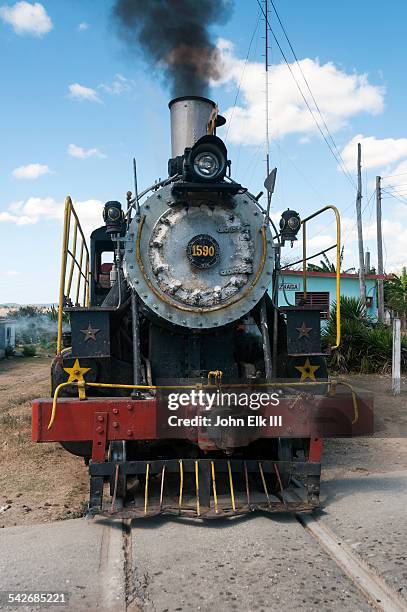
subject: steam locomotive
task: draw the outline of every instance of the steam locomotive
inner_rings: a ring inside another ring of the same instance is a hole
[[[215,132],[225,123],[214,102],[204,97],[179,97],[170,102],[172,154],[168,164],[168,176],[140,194],[128,192],[126,208],[119,201],[108,201],[103,208],[103,224],[90,236],[90,262],[84,273],[69,244],[69,216],[75,215],[75,250],[78,220],[68,199],[65,220],[58,353],[52,365],[52,397],[33,402],[33,440],[60,442],[68,452],[84,457],[90,471],[90,513],[120,512],[122,516],[144,516],[162,512],[215,517],[261,509],[271,510],[312,508],[318,505],[322,439],[314,430],[309,415],[324,409],[336,399],[328,394],[326,360],[321,348],[320,311],[304,299],[301,305],[278,306],[279,252],[284,243],[294,241],[301,226],[300,215],[293,210],[284,211],[278,229],[272,226],[269,216],[272,175],[267,182],[267,205],[232,178],[226,145]],[[73,274],[66,282],[68,255],[73,256],[79,279],[84,278],[84,305],[68,296]],[[193,393],[228,393],[229,404],[212,406],[211,419],[192,420],[209,414],[208,405],[192,402]],[[258,408],[256,426],[249,426],[252,408],[240,398],[273,391],[279,406],[266,401]],[[177,392],[190,394],[177,411],[180,427],[170,427],[168,396]],[[286,490],[293,476],[305,482],[306,499],[287,499]],[[106,483],[110,484],[111,505],[106,506],[103,496]],[[214,426],[227,417],[232,426]],[[65,319],[69,319],[69,328],[62,330]],[[239,418],[243,426],[232,425]]]

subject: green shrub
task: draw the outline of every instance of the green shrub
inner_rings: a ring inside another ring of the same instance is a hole
[[[33,345],[24,345],[23,348],[23,353],[24,357],[33,357],[35,356],[37,351],[35,346]]]
[[[366,313],[361,300],[356,298],[343,297],[341,299],[341,342],[339,348],[332,351],[328,361],[332,370],[343,373],[351,372],[366,373],[382,373],[387,372],[391,369],[392,355],[392,328],[373,321]],[[334,302],[330,314],[330,318],[322,335],[325,348],[335,345],[336,337],[336,305]],[[402,369],[407,370],[407,338],[403,338],[401,351]]]

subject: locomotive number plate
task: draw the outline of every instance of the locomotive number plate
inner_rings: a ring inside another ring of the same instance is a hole
[[[187,246],[187,257],[191,264],[200,269],[206,269],[211,267],[219,261],[220,248],[218,243],[214,238],[207,234],[200,234],[193,237],[189,242]]]

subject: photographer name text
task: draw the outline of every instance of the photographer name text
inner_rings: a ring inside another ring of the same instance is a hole
[[[282,415],[270,415],[266,417],[259,415],[248,415],[245,417],[238,417],[230,415],[226,416],[227,417],[218,415],[214,418],[208,416],[198,415],[190,418],[178,417],[175,415],[171,415],[168,419],[169,426],[174,427],[257,427],[282,427]]]

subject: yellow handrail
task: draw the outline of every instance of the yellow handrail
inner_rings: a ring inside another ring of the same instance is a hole
[[[339,347],[341,340],[341,329],[340,306],[340,278],[341,256],[341,231],[340,214],[337,208],[332,205],[327,205],[301,221],[303,229],[303,293],[304,299],[306,299],[307,289],[307,269],[306,262],[307,258],[306,239],[306,223],[327,210],[333,210],[336,218],[336,299],[336,344],[330,348],[335,350]]]
[[[63,310],[70,298],[75,268],[77,268],[77,277],[75,293],[75,305],[89,307],[89,290],[90,284],[89,253],[85,238],[77,215],[74,209],[70,196],[66,197],[64,211],[64,221],[62,245],[58,311],[57,340],[57,354],[61,354],[62,346]],[[76,254],[78,239],[78,232],[80,239],[80,257],[78,261]],[[71,221],[73,217],[73,234],[72,247],[70,248]],[[82,283],[83,278],[83,296],[82,303],[80,303],[80,294]],[[70,257],[69,275],[67,280],[68,257]]]

